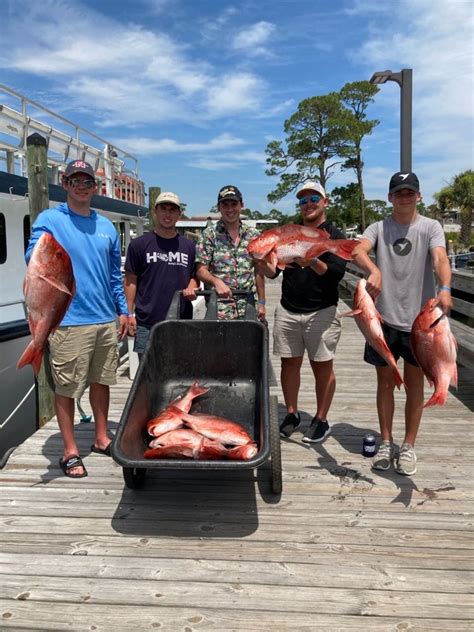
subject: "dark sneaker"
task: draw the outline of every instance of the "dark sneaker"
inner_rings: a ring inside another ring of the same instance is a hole
[[[288,413],[284,419],[280,427],[280,434],[286,437],[290,437],[293,432],[297,429],[300,423],[300,414]]]
[[[329,425],[327,421],[323,421],[315,417],[312,421],[310,426],[303,437],[302,441],[310,443],[316,443],[321,442],[330,434],[331,430]]]

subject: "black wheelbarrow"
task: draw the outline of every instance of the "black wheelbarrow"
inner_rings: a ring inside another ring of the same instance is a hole
[[[257,319],[252,293],[235,291],[234,295],[243,295],[248,299],[244,318],[237,320],[217,320],[217,295],[214,291],[198,293],[207,295],[208,303],[204,320],[182,320],[179,316],[180,292],[175,294],[166,319],[153,327],[129,394],[111,449],[113,459],[122,466],[125,483],[130,488],[140,488],[144,483],[148,469],[236,470],[257,468],[270,458],[270,479],[273,493],[280,494],[282,490],[281,454],[276,396],[269,397],[268,368],[268,329]],[[257,444],[258,453],[251,460],[144,459],[144,452],[150,439],[146,429],[148,421],[164,410],[171,401],[184,393],[196,381],[209,388],[209,392],[193,401],[191,412],[207,413],[224,417],[242,425]]]

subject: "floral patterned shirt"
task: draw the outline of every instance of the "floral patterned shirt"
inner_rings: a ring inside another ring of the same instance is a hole
[[[247,290],[256,293],[254,265],[247,249],[249,242],[260,234],[258,230],[240,221],[239,241],[238,246],[234,244],[223,223],[220,219],[218,222],[207,227],[200,236],[196,248],[196,263],[202,263],[208,268],[210,273],[220,279],[233,290]],[[245,316],[246,298],[237,299],[218,300],[218,318],[234,319]]]

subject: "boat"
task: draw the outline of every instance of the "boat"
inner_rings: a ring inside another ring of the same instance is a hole
[[[26,267],[24,257],[30,234],[30,224],[26,154],[26,139],[35,132],[46,138],[50,207],[66,200],[66,194],[60,183],[68,161],[78,158],[86,161],[94,166],[99,184],[100,195],[92,197],[92,207],[113,222],[120,236],[121,252],[123,260],[131,238],[143,234],[148,220],[148,209],[144,206],[145,198],[144,185],[138,175],[138,159],[102,138],[10,88],[0,84],[0,376],[0,468],[14,448],[39,428],[36,379],[30,366],[17,370],[15,365],[30,339],[22,288]],[[123,351],[128,352],[125,344]]]

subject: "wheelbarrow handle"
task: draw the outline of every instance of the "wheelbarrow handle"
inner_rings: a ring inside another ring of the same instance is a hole
[[[215,290],[196,290],[196,296],[205,296],[209,297],[206,312],[204,319],[207,320],[217,320],[217,302],[218,298]],[[255,300],[253,292],[246,290],[238,290],[232,290],[232,296],[245,296],[247,300],[246,308],[244,316],[244,320],[257,320],[257,316],[255,306]],[[180,319],[181,296],[182,292],[180,291],[176,291],[171,302],[166,316],[166,320],[173,320]]]

